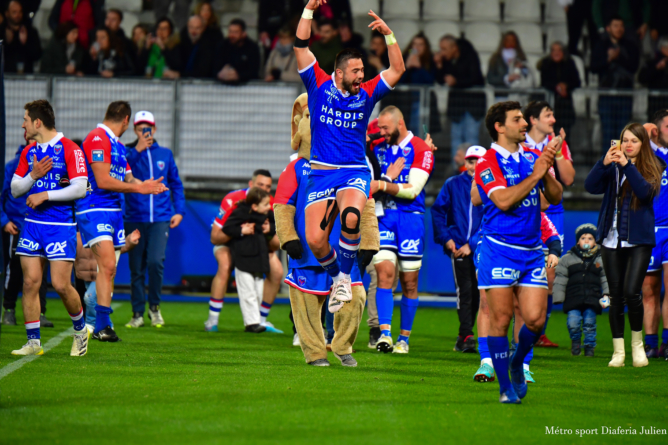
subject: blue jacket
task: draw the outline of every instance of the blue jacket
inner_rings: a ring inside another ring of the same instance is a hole
[[[134,177],[141,180],[164,177],[163,181],[170,191],[157,195],[145,195],[134,193],[125,193],[125,222],[160,222],[169,221],[174,214],[185,215],[185,199],[183,187],[171,150],[160,146],[154,141],[153,145],[140,153],[135,150],[136,143],[128,145],[126,155]]]
[[[0,199],[2,204],[0,207],[0,228],[4,228],[7,223],[11,221],[16,225],[19,231],[22,229],[26,211],[27,211],[26,196],[14,198],[11,193],[11,182],[19,162],[20,155],[25,146],[21,145],[17,150],[15,158],[8,162],[5,166],[5,173],[3,186]]]
[[[617,183],[625,174],[633,193],[628,193],[621,206],[617,229],[620,241],[626,241],[631,244],[652,246],[656,245],[655,236],[655,221],[653,203],[660,190],[655,191],[652,187],[642,176],[635,166],[630,161],[623,167],[611,162],[607,167],[603,163],[604,156],[597,162],[588,175],[585,181],[585,189],[592,194],[604,194],[603,200],[598,219],[598,241],[599,245],[607,236],[613,225],[613,219],[615,215],[615,203],[617,199]],[[633,210],[631,206],[631,195],[635,195],[639,204],[637,209]],[[661,170],[665,170],[666,165],[664,161],[657,158],[661,164]]]
[[[443,246],[452,239],[455,243],[457,249],[469,242],[470,238],[479,230],[483,212],[482,206],[476,207],[472,205],[470,195],[473,178],[466,171],[448,179],[444,184],[431,210],[434,238],[435,242]],[[470,246],[473,250],[476,246]]]

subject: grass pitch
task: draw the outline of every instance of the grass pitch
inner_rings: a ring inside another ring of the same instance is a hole
[[[69,358],[70,338],[0,380],[0,443],[5,444],[223,444],[342,444],[511,443],[621,443],[665,443],[666,435],[641,435],[641,427],[668,429],[666,385],[668,362],[653,359],[647,368],[633,369],[628,344],[626,368],[607,368],[612,351],[607,315],[598,318],[598,342],[595,358],[571,357],[565,314],[553,312],[548,335],[561,346],[557,350],[537,349],[532,367],[537,383],[529,385],[529,393],[520,406],[499,405],[498,382],[480,384],[471,379],[479,364],[478,355],[452,352],[458,324],[455,310],[419,308],[411,341],[411,352],[408,356],[377,353],[367,348],[368,329],[363,321],[356,347],[357,368],[343,368],[331,353],[329,369],[306,366],[300,348],[292,347],[288,305],[274,306],[270,318],[286,335],[243,333],[239,305],[226,304],[221,314],[220,333],[207,333],[202,329],[208,306],[194,303],[166,303],[162,308],[167,325],[161,329],[146,327],[134,331],[123,327],[130,317],[130,304],[124,301],[113,316],[122,343],[106,344],[92,340],[87,357]],[[18,360],[9,353],[26,342],[23,325],[3,328],[0,346],[0,376],[4,367]],[[55,329],[42,329],[43,344],[72,325],[59,301],[50,302],[49,318],[57,324]],[[604,434],[604,427],[636,430],[636,435]],[[563,435],[546,434],[546,427],[558,427],[572,431]],[[590,430],[582,439],[577,432],[581,429]]]

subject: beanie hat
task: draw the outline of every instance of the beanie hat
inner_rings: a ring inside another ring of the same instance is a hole
[[[584,234],[591,234],[596,240],[597,236],[597,227],[594,225],[590,223],[586,223],[581,225],[577,228],[575,233],[576,237],[576,244],[580,239],[580,237]]]

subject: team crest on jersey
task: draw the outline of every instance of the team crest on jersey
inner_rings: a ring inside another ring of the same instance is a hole
[[[61,152],[63,148],[62,144],[58,143],[60,144],[55,145],[54,148],[54,153],[55,155],[59,155]]]
[[[160,170],[163,170],[165,167],[165,162],[163,161],[157,161],[157,165]]]
[[[306,278],[302,276],[299,276],[298,278],[298,282],[299,286],[305,286],[306,282]]]
[[[491,170],[491,169],[488,168],[480,173],[480,177],[484,185],[488,185],[489,184],[495,180],[495,178]]]
[[[92,161],[95,162],[103,162],[104,158],[104,151],[100,149],[95,149],[97,150],[92,150]]]
[[[531,153],[524,153],[524,156],[528,161],[533,162],[534,160],[534,155]]]
[[[411,148],[407,146],[403,148],[402,149],[402,153],[404,157],[406,157],[410,154],[411,150]]]

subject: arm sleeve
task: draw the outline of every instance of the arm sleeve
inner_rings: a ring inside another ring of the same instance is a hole
[[[170,167],[167,180],[168,186],[170,190],[175,212],[177,214],[185,216],[186,210],[186,203],[183,185],[179,175],[178,168],[172,154],[170,153]]]
[[[434,204],[431,209],[431,214],[434,237],[434,241],[438,244],[444,246],[452,237],[448,227],[447,214],[450,208],[451,203],[449,187],[450,181],[446,181],[443,186]]]
[[[407,199],[413,200],[421,193],[429,178],[429,173],[421,169],[415,168],[411,168],[409,172],[408,183],[411,187],[404,188],[400,188],[398,192],[395,196],[398,198]]]
[[[218,215],[214,220],[214,224],[221,228],[222,228],[232,212],[235,207],[235,202],[233,194],[235,192],[231,192],[222,199]]]
[[[551,241],[553,237],[559,238],[559,234],[551,220],[547,217],[545,213],[541,212],[541,239],[547,246]]]
[[[70,181],[77,178],[88,178],[88,174],[85,157],[81,149],[73,143],[67,143],[67,146],[64,148],[65,152],[65,160]]]
[[[560,238],[556,237],[554,237],[549,239],[547,244],[548,248],[548,254],[550,255],[554,255],[560,258],[561,254],[561,242]]]
[[[647,182],[634,165],[629,161],[623,169],[625,175],[634,193],[639,200],[646,203],[650,202],[656,196],[656,191],[649,182]]]
[[[608,295],[610,294],[609,287],[606,275],[605,274],[605,269],[604,269],[601,256],[599,255],[596,260],[596,265],[601,269],[601,273],[600,277],[601,281],[602,293],[604,295]]]
[[[475,182],[488,198],[496,189],[503,189],[507,188],[507,182],[495,158],[485,156],[478,161],[475,172]]]
[[[566,264],[568,261],[569,254],[565,254],[561,259],[556,268],[555,273],[555,279],[553,287],[553,303],[563,303],[565,299],[565,292],[568,281],[568,269]]]
[[[88,182],[87,177],[77,177],[70,181],[70,185],[62,189],[57,190],[47,191],[49,201],[72,201],[85,197]]]
[[[11,185],[11,189],[13,197],[17,198],[26,194],[32,187],[35,181],[32,179],[31,175],[27,174],[24,178],[16,174],[15,174],[12,180]]]

